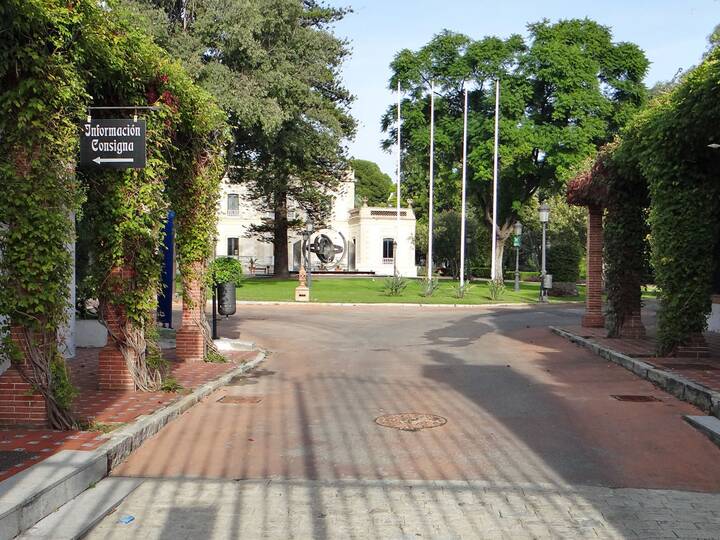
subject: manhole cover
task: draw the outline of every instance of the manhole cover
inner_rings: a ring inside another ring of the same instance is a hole
[[[634,402],[657,402],[661,400],[649,395],[612,395],[613,398],[619,401]]]
[[[37,453],[22,451],[0,451],[0,472],[6,471],[17,465],[26,461],[38,455]]]
[[[662,367],[670,369],[681,370],[685,369],[690,370],[696,370],[709,371],[718,370],[718,367],[712,365],[701,363],[667,363],[662,365]]]
[[[400,413],[398,414],[383,415],[375,418],[375,423],[381,426],[407,431],[415,431],[423,429],[438,427],[443,425],[448,421],[440,416],[430,414],[408,413]]]
[[[216,401],[223,403],[232,404],[256,404],[261,402],[263,398],[258,396],[245,396],[225,395]]]

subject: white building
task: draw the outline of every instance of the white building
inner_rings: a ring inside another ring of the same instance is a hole
[[[378,275],[392,275],[394,266],[393,250],[397,249],[397,270],[404,277],[416,277],[414,238],[416,221],[412,207],[401,208],[399,221],[395,208],[363,206],[355,209],[355,181],[353,173],[344,181],[333,195],[333,204],[330,221],[325,226],[341,234],[346,244],[346,249],[339,263],[323,264],[315,255],[311,256],[313,270],[365,272],[373,272]],[[219,212],[216,256],[227,255],[237,257],[242,261],[246,273],[273,273],[274,269],[273,246],[249,235],[249,226],[261,223],[263,218],[273,218],[272,212],[260,212],[250,199],[247,188],[241,184],[233,184],[226,180],[223,184]],[[290,232],[288,239],[288,263],[290,271],[299,270],[302,236],[296,232]],[[288,219],[305,218],[304,214],[293,201],[288,201]]]

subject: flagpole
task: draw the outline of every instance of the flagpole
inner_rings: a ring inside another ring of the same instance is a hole
[[[467,87],[464,90],[464,110],[462,154],[462,186],[461,209],[461,227],[460,250],[460,288],[464,287],[465,250],[465,219],[466,197],[467,141],[468,101],[468,96]]]
[[[433,221],[434,199],[434,80],[431,84],[430,115],[430,152],[429,175],[429,193],[428,214],[429,218],[428,229],[428,240],[427,269],[427,278],[429,282],[432,278],[433,260],[432,256],[433,240]]]
[[[492,246],[491,277],[492,281],[498,279],[497,272],[496,256],[497,250],[497,209],[498,187],[498,148],[499,126],[499,100],[500,88],[499,79],[496,79],[496,86],[495,112],[494,155],[493,178],[493,194],[492,198],[493,202],[492,217]]]
[[[400,231],[400,214],[401,206],[400,201],[401,193],[401,189],[400,185],[401,181],[401,90],[400,83],[398,80],[397,87],[397,169],[396,202],[396,235],[395,244],[393,252],[394,270],[394,275],[398,276],[397,265],[398,253],[399,249]]]

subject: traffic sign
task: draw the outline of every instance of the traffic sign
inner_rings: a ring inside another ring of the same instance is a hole
[[[80,139],[80,165],[90,168],[112,168],[116,169],[137,168],[144,168],[146,164],[146,124],[144,119],[133,120],[129,119],[98,119],[94,118],[83,124]]]

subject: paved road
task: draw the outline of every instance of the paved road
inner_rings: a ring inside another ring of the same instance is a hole
[[[326,307],[294,305],[243,307],[235,318],[222,323],[222,334],[256,341],[272,352],[260,370],[209,397],[144,445],[114,474],[147,478],[119,509],[97,526],[88,538],[540,538],[720,538],[720,450],[682,421],[682,415],[699,412],[619,368],[549,333],[546,326],[577,322],[581,310],[552,305],[544,308],[474,308]],[[400,412],[430,413],[448,419],[444,426],[412,432],[384,428],[374,423],[376,416]],[[611,395],[654,395],[659,401],[648,403],[621,402]],[[133,514],[136,520],[127,525],[117,523],[118,515]],[[241,396],[240,404],[221,398]]]

